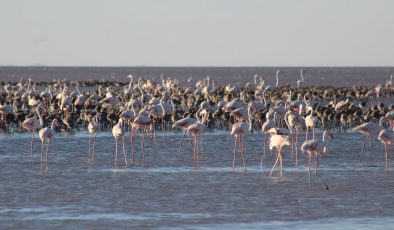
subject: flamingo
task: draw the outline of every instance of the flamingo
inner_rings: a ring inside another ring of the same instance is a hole
[[[151,118],[150,115],[152,112],[149,114],[146,112],[141,112],[134,120],[132,124],[132,130],[139,130],[141,129],[143,133],[143,136],[141,141],[142,151],[142,163],[144,163],[144,150],[145,132],[147,132],[149,130],[153,130],[153,134],[152,135],[155,140],[155,123],[154,119]],[[134,147],[132,149],[132,163],[134,163]],[[132,140],[132,146],[134,146],[135,140],[135,137],[133,137]]]
[[[292,143],[290,135],[282,135],[276,134],[272,136],[271,135],[269,147],[271,151],[275,146],[276,150],[276,153],[277,157],[273,167],[272,166],[272,170],[270,172],[269,176],[271,176],[275,167],[278,163],[279,161],[280,167],[279,165],[280,171],[280,176],[282,176],[282,158],[281,151],[284,146],[291,145]]]
[[[373,149],[372,146],[371,135],[377,133],[375,134],[379,133],[380,129],[380,128],[379,124],[372,122],[366,122],[352,129],[353,131],[357,131],[361,133],[366,135],[366,137],[364,141],[363,140],[363,145],[360,156],[359,160],[361,161],[362,159],[364,148],[367,141],[368,139],[370,143],[370,148],[372,152],[373,158],[375,158],[375,154]]]
[[[390,129],[394,130],[394,111],[389,111],[391,112],[387,112],[386,116],[385,114],[385,119],[388,120],[390,127]]]
[[[296,167],[298,164],[298,139],[300,134],[300,130],[304,119],[303,119],[301,115],[295,113],[291,110],[289,110],[285,115],[285,121],[291,132],[292,133],[293,133],[292,129],[295,128],[295,149]],[[293,151],[292,152],[292,160],[293,158]],[[292,148],[293,149],[293,145]]]
[[[44,123],[43,120],[43,118],[38,108],[42,106],[37,106],[35,109],[35,111],[38,115],[39,119],[38,119],[35,117],[29,118],[23,121],[22,126],[23,128],[27,129],[30,134],[31,132],[32,137],[31,142],[31,160],[33,156],[33,145],[35,130],[42,128]]]
[[[330,143],[332,140],[332,134],[328,131],[327,130],[323,132],[323,136],[322,140],[312,139],[314,140],[308,140],[304,142],[301,146],[301,151],[304,152],[308,152],[309,158],[308,163],[309,181],[310,183],[311,175],[311,166],[310,168],[311,163],[311,159],[312,155],[316,155],[316,159],[315,174],[319,177],[321,181],[324,185],[326,190],[329,190],[329,188],[325,182],[321,179],[318,173],[318,160],[319,156],[321,156],[327,151],[327,147],[325,143],[326,137]]]
[[[246,165],[244,155],[244,136],[247,134],[252,132],[252,122],[250,122],[250,117],[249,120],[249,125],[248,123],[243,121],[238,123],[234,124],[231,131],[231,135],[232,135],[235,137],[234,142],[234,146],[233,165],[233,170],[234,172],[235,167],[236,147],[238,139],[239,141],[239,147],[241,156],[243,161],[244,167],[244,171],[246,171]]]
[[[394,143],[394,131],[392,130],[383,130],[379,133],[378,137],[378,141],[379,140],[384,144],[384,148],[385,164],[385,169],[387,169],[388,161],[388,154],[390,146],[390,145]]]
[[[269,134],[269,130],[276,127],[276,121],[275,123],[276,117],[276,113],[274,113],[273,119],[269,118],[263,123],[262,127],[262,131],[264,134],[263,152],[263,154],[261,158],[260,165],[261,166],[262,166],[263,160],[265,156],[266,150],[266,144],[267,134]]]
[[[41,158],[40,169],[40,173],[42,173],[42,164],[44,148],[44,142],[47,141],[46,158],[46,174],[48,174],[48,160],[49,144],[51,141],[53,137],[55,132],[54,131],[55,126],[59,126],[58,120],[57,119],[53,119],[52,123],[50,128],[44,127],[46,128],[41,128],[39,132],[39,138],[40,138],[42,143],[41,146]]]
[[[118,122],[112,129],[112,134],[114,135],[115,139],[115,166],[117,169],[117,164],[118,146],[118,141],[121,137],[122,140],[123,146],[123,151],[125,163],[125,164],[127,168],[127,161],[125,148],[124,139],[125,129],[123,123],[124,122],[122,118],[120,118]]]
[[[392,143],[394,143],[394,130],[388,130],[382,129],[378,135],[378,140],[380,140],[384,145],[385,164],[385,170],[387,170],[388,160],[388,156],[389,148]],[[383,123],[387,121],[390,123],[391,126],[391,121],[385,116],[380,119],[379,124],[382,128],[383,126],[384,128]]]
[[[192,135],[194,140],[192,145],[193,147],[193,156],[194,162],[197,162],[197,165],[199,160],[198,147],[198,142],[200,142],[200,144],[202,152],[202,157],[204,154],[204,152],[202,142],[202,134],[206,127],[204,123],[206,117],[201,118],[201,121],[199,116],[200,112],[203,109],[199,109],[196,113],[197,120],[198,121],[193,124],[189,125],[186,129],[186,131],[187,133]]]
[[[313,141],[315,138],[315,127],[318,121],[317,117],[313,115],[312,111],[308,116],[305,117],[305,122],[306,130],[305,141],[309,140],[308,139],[308,135],[310,127],[312,130],[312,135]]]
[[[187,132],[187,127],[188,127],[193,124],[197,122],[197,119],[196,119],[192,117],[185,117],[187,118],[183,118],[177,121],[173,124],[172,129],[179,128],[183,128],[185,130],[180,141],[180,144],[178,152],[178,158],[182,157],[181,156],[181,149],[184,138]]]
[[[95,146],[95,141],[97,133],[100,129],[100,125],[98,121],[98,116],[96,115],[93,121],[89,122],[88,126],[89,138],[89,159],[93,161],[93,158]],[[91,140],[93,136],[93,144],[91,144]]]

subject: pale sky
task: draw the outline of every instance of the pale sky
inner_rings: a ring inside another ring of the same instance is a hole
[[[0,0],[0,65],[30,65],[41,64],[51,66],[246,66],[394,66],[394,0],[237,0],[104,0]]]

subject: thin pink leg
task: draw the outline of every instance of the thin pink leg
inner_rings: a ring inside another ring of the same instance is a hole
[[[178,158],[181,159],[181,150],[183,141],[185,136],[187,132],[186,128],[185,130],[180,141],[180,145],[178,151]]]
[[[92,156],[91,160],[93,161],[94,160],[94,156],[96,141],[96,137],[97,133],[94,133],[93,140],[92,152]]]
[[[368,139],[369,135],[368,134],[363,142],[363,144],[360,156],[359,161],[362,161],[363,153],[365,146],[366,142]]]
[[[241,136],[239,140],[240,144],[240,149],[241,155],[243,162],[244,167],[244,171],[246,171],[246,165],[244,155],[244,137],[241,133]]]
[[[88,154],[88,159],[91,159],[91,133],[89,133],[88,140],[89,145]]]
[[[33,157],[33,149],[34,137],[34,133],[35,133],[33,129],[32,133],[31,146],[31,161]]]
[[[48,174],[48,166],[49,168],[48,163],[49,148],[49,143],[50,143],[48,139],[46,154],[46,174]]]
[[[238,140],[237,135],[235,135],[234,140],[234,147],[233,162],[233,171],[234,173],[235,166],[236,152],[237,142]]]
[[[116,137],[115,139],[115,144],[116,142],[115,149],[115,168],[117,168],[117,162],[118,148],[118,141]]]
[[[142,166],[144,163],[144,144],[145,138],[145,134],[143,131],[142,142]]]
[[[273,171],[278,163],[279,159],[278,149],[276,149],[276,156],[277,154],[276,160],[270,172],[269,176],[271,176],[273,172]]]
[[[44,143],[42,140],[41,150],[41,154],[40,169],[40,174],[42,174],[42,167],[43,161],[44,147]]]
[[[123,152],[125,164],[126,168],[128,166],[127,161],[127,159],[125,147],[124,137],[122,135],[122,142]]]

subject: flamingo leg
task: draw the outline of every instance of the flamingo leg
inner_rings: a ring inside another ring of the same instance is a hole
[[[314,141],[315,139],[315,129],[313,125],[312,130],[312,137]]]
[[[273,171],[278,163],[279,159],[278,149],[276,149],[276,153],[277,155],[276,160],[270,172],[269,176],[271,176],[273,172]]]
[[[204,159],[204,149],[202,143],[202,139],[203,137],[202,132],[200,135],[199,133],[200,139],[201,152],[202,154],[201,159]]]
[[[132,155],[131,164],[134,164],[135,160],[134,150],[135,140],[135,135],[133,131],[131,134],[130,132],[131,137],[132,151]]]
[[[298,142],[299,132],[297,128],[296,131],[297,129],[296,134],[295,140],[296,138],[295,143],[295,154],[296,166],[298,166]]]
[[[117,168],[117,162],[118,148],[118,141],[116,137],[115,140],[115,168]]]
[[[145,137],[145,133],[143,133],[142,140],[142,144],[141,142],[142,146],[142,166],[144,163],[144,145]]]
[[[92,155],[91,159],[93,162],[95,149],[96,141],[96,137],[97,133],[94,133],[93,140],[92,151]]]
[[[241,153],[242,161],[244,164],[244,171],[246,171],[246,166],[244,154],[244,137],[241,133],[241,135],[239,139],[239,146],[240,150],[239,150]]]
[[[372,152],[373,159],[375,159],[375,153],[372,147],[371,135],[368,135],[368,137],[370,144],[370,148]]]
[[[366,141],[368,140],[368,136],[366,136],[365,141],[364,139],[363,144],[360,156],[359,161],[362,161],[363,152],[365,147]]]
[[[311,153],[309,153],[308,164],[308,168],[309,182],[309,188],[311,184]]]
[[[325,190],[329,190],[329,187],[328,186],[323,180],[318,173],[318,154],[316,157],[316,164],[315,173],[318,177],[319,179],[325,187]]]
[[[309,127],[310,126],[306,126],[306,132],[305,141],[309,140],[308,139]]]
[[[235,166],[236,152],[237,142],[238,140],[237,135],[235,135],[234,140],[234,147],[233,162],[233,171],[234,173]]]
[[[266,133],[264,133],[264,137],[263,148],[263,154],[260,161],[260,167],[262,167],[263,161],[265,157],[266,151],[266,141],[267,137]]]
[[[126,168],[128,166],[127,163],[127,159],[126,155],[125,144],[124,138],[122,135],[122,142],[123,152],[125,164]]]
[[[387,171],[388,163],[388,148],[387,143],[384,143],[384,148],[385,162],[385,173]]]
[[[42,165],[43,161],[44,147],[44,141],[42,141],[41,146],[41,154],[40,169],[40,174],[42,174]]]
[[[282,178],[283,173],[282,170],[283,166],[282,168],[283,161],[282,156],[280,150],[278,154],[279,155],[280,169],[280,175]]]
[[[48,162],[49,148],[49,142],[50,144],[49,140],[48,140],[46,152],[46,174],[48,174]]]
[[[194,137],[194,144],[196,155],[195,153],[196,159],[197,167],[199,163],[199,159],[198,146],[198,135],[197,133]]]
[[[178,158],[181,159],[181,150],[184,138],[186,136],[187,130],[186,128],[185,130],[180,141],[180,145],[178,151]]]
[[[89,131],[88,141],[89,145],[88,154],[88,159],[90,159],[91,153],[91,134]]]
[[[31,153],[30,151],[31,155],[31,161],[33,157],[33,151],[34,137],[34,133],[35,133],[33,129],[32,133],[31,146]]]

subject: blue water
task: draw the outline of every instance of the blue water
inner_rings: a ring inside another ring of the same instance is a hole
[[[177,159],[178,143],[182,133],[158,132],[156,144],[147,137],[145,148],[145,163],[141,163],[140,136],[136,142],[136,164],[124,167],[123,154],[119,154],[118,168],[114,167],[115,140],[109,132],[102,132],[97,135],[96,151],[93,162],[88,160],[88,137],[86,132],[56,135],[49,149],[49,172],[40,174],[40,141],[35,140],[33,161],[30,157],[30,135],[23,134],[0,135],[0,172],[2,176],[0,190],[0,229],[7,229],[72,229],[87,228],[110,229],[116,228],[203,229],[313,229],[388,229],[393,227],[394,205],[392,194],[394,190],[393,167],[391,160],[385,171],[382,145],[374,139],[376,157],[374,161],[368,149],[363,162],[358,161],[363,138],[356,132],[334,134],[334,141],[328,146],[328,154],[319,160],[319,174],[331,189],[327,192],[318,177],[313,174],[309,184],[306,155],[300,155],[297,168],[291,160],[289,147],[284,149],[284,175],[280,178],[276,170],[273,177],[268,176],[275,159],[268,149],[262,168],[260,164],[263,135],[257,132],[245,138],[247,169],[244,173],[241,157],[237,155],[235,173],[232,169],[233,143],[225,131],[206,132],[203,139],[205,156],[197,165],[193,163],[190,141],[185,140],[181,160]],[[128,159],[131,155],[131,145],[127,135],[125,140]]]

